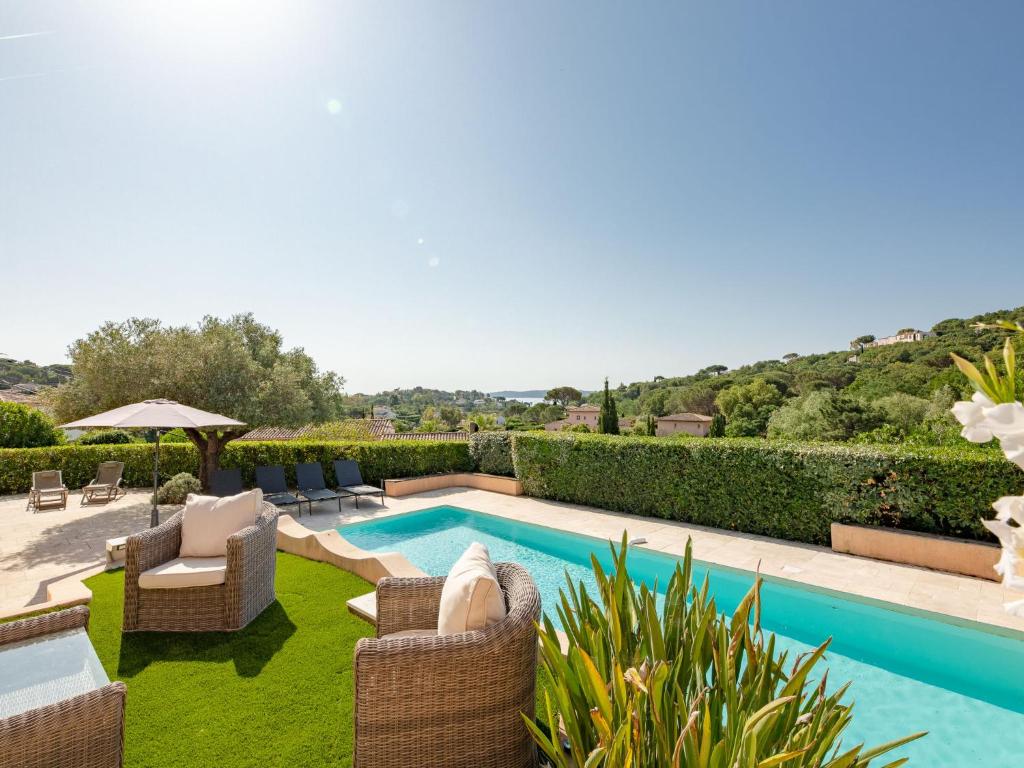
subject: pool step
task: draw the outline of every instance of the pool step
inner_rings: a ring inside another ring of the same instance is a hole
[[[376,596],[375,591],[353,598],[347,601],[348,610],[354,615],[375,626],[377,614],[376,603]]]

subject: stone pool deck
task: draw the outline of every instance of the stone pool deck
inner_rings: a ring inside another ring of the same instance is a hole
[[[363,499],[358,510],[352,500],[344,500],[340,512],[336,502],[315,503],[313,515],[304,513],[295,519],[311,530],[327,530],[346,523],[445,504],[587,535],[618,540],[625,528],[631,538],[645,537],[649,548],[676,555],[684,553],[687,537],[693,537],[695,558],[714,564],[749,571],[758,570],[765,575],[968,620],[1024,631],[1024,619],[1006,614],[1001,604],[1023,597],[994,582],[839,554],[825,548],[573,505],[462,488],[447,488],[400,498],[388,498],[383,508],[377,500]],[[148,492],[140,490],[106,506],[80,507],[78,494],[73,494],[66,511],[25,512],[25,495],[0,497],[0,613],[46,600],[46,585],[62,577],[89,570],[104,560],[104,540],[141,530],[148,526]],[[162,518],[175,510],[167,507],[161,511]]]

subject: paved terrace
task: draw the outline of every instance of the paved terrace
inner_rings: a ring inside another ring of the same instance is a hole
[[[336,502],[315,503],[312,517],[304,512],[299,521],[312,530],[327,530],[345,523],[448,504],[526,522],[618,540],[625,528],[631,537],[645,537],[649,548],[681,556],[688,536],[693,538],[695,558],[714,564],[751,571],[758,569],[765,575],[1003,627],[1024,631],[1024,620],[1005,613],[1002,603],[1022,597],[1003,588],[999,583],[834,553],[830,549],[662,520],[608,512],[587,507],[461,488],[449,488],[401,498],[388,498],[386,507],[371,499],[363,499],[358,510],[351,499],[343,501],[340,513]],[[149,491],[131,490],[124,498],[107,505],[80,507],[78,494],[73,494],[65,511],[27,512],[25,495],[0,497],[0,613],[45,600],[47,584],[71,574],[84,573],[104,561],[104,540],[147,528],[149,517]],[[161,520],[178,508],[161,508]]]

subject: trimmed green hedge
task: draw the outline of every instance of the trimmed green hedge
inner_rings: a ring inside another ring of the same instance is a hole
[[[528,495],[815,544],[829,544],[832,521],[892,527],[976,539],[991,539],[978,518],[994,516],[991,503],[1002,495],[1020,493],[1024,480],[1020,472],[1000,454],[948,449],[902,449],[897,447],[783,443],[752,439],[707,439],[684,441],[592,435],[516,433],[512,443],[516,473]]]
[[[332,462],[340,457],[359,461],[364,481],[375,485],[385,478],[408,477],[442,472],[471,470],[474,465],[465,442],[392,441],[370,442],[311,442],[289,441],[263,442],[230,442],[221,457],[221,467],[242,469],[243,483],[253,485],[255,467],[264,464],[284,464],[290,483],[294,483],[294,464],[301,462],[321,461],[329,485],[333,478]],[[79,488],[93,479],[100,461],[116,460],[125,462],[124,484],[127,488],[152,486],[153,445],[148,444],[125,445],[64,446],[24,449],[0,449],[0,494],[27,492],[31,486],[32,471],[60,468],[65,483],[70,489]],[[161,444],[161,479],[166,480],[182,472],[198,474],[199,455],[192,444]]]
[[[477,470],[484,473],[507,476],[515,476],[512,456],[511,433],[503,431],[476,432],[469,437],[469,451]]]

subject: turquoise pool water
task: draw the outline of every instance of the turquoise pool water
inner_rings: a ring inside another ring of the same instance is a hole
[[[854,720],[846,738],[874,745],[917,731],[928,730],[929,735],[894,754],[909,756],[915,766],[986,766],[992,768],[1020,766],[1024,748],[1024,637],[985,631],[981,625],[958,625],[933,614],[913,613],[835,593],[808,588],[788,581],[766,579],[762,594],[764,628],[777,634],[781,645],[792,653],[806,651],[831,636],[834,640],[827,658],[830,688],[852,679],[850,698],[855,701]],[[494,561],[515,561],[528,568],[540,587],[544,609],[555,619],[554,609],[566,570],[575,579],[594,585],[589,565],[592,551],[604,565],[611,564],[607,541],[451,507],[441,507],[343,526],[338,531],[353,544],[373,552],[398,551],[429,574],[444,574],[473,540],[487,544]],[[694,579],[699,583],[707,571],[719,609],[731,612],[753,582],[754,574],[695,562]],[[675,565],[676,558],[642,549],[631,550],[629,570],[635,580],[665,584]]]

